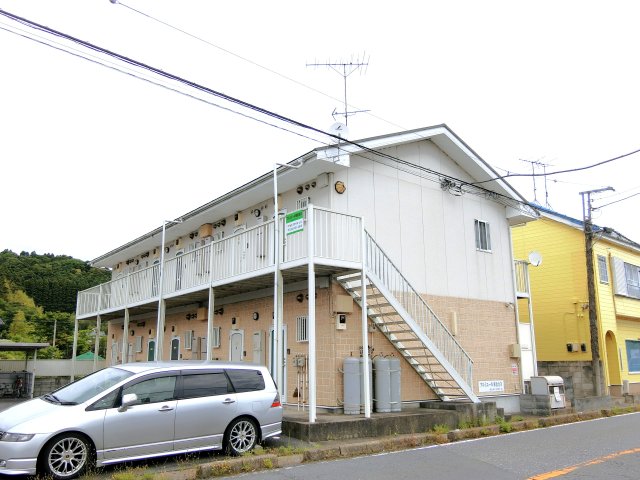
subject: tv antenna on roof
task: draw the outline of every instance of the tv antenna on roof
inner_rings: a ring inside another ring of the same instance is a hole
[[[347,62],[342,60],[334,62],[318,63],[307,63],[306,67],[327,67],[335,71],[343,77],[344,87],[344,112],[339,112],[334,108],[332,115],[335,121],[335,117],[340,115],[344,116],[344,126],[348,125],[348,117],[356,114],[357,113],[368,112],[369,110],[348,111],[347,92],[347,78],[353,73],[357,71],[362,71],[364,66],[364,70],[366,73],[366,67],[368,67],[369,57],[363,53],[362,60],[359,55],[358,57]]]

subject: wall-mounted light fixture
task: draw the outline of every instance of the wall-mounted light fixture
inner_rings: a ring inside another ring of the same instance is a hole
[[[232,325],[235,325],[236,323],[236,317],[232,317],[231,321]]]
[[[255,311],[257,312],[253,312],[252,319],[253,317],[253,320],[257,321],[259,318],[259,312]]]
[[[343,194],[346,190],[346,185],[341,181],[337,181],[334,186],[335,191],[339,194]]]
[[[302,185],[300,185],[296,188],[296,192],[299,194],[301,194],[303,192],[304,188]]]
[[[304,295],[301,293],[296,296],[296,300],[301,303],[304,299]]]

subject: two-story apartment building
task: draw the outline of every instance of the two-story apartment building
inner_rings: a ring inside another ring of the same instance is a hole
[[[77,318],[107,321],[110,363],[151,359],[217,359],[258,362],[271,367],[285,403],[308,406],[312,422],[318,408],[340,412],[344,404],[343,365],[349,359],[395,356],[401,360],[400,400],[406,405],[423,400],[497,400],[509,410],[516,410],[522,386],[519,359],[512,354],[518,341],[510,226],[535,219],[535,214],[516,191],[501,179],[478,185],[499,175],[444,124],[314,150],[275,170],[95,259],[92,265],[112,269],[113,280],[78,294]],[[364,413],[370,412],[370,400],[363,392]],[[359,360],[365,379],[370,363]],[[280,215],[274,223],[276,199]]]
[[[569,394],[577,398],[595,395],[592,365],[584,225],[580,220],[540,207],[541,217],[538,221],[512,228],[515,258],[526,259],[531,251],[539,252],[543,259],[539,267],[529,269],[535,330],[535,340],[539,375],[562,375]],[[594,255],[596,304],[599,350],[606,383],[611,395],[620,395],[626,380],[630,392],[638,394],[640,388],[640,246],[613,229],[595,227]],[[523,308],[520,314],[526,322],[527,310]]]

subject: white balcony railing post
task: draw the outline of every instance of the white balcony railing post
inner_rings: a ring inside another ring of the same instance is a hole
[[[316,403],[317,399],[316,384],[316,375],[317,371],[316,358],[316,342],[315,293],[315,265],[314,261],[315,243],[314,224],[313,205],[309,203],[307,212],[308,270],[308,327],[309,383],[309,423],[316,423]]]

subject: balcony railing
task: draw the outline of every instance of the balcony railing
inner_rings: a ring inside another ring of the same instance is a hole
[[[165,297],[227,283],[233,283],[236,278],[262,274],[274,269],[274,222],[270,221],[166,260],[164,264],[162,293]],[[305,210],[305,226],[303,230],[291,235],[284,235],[285,219],[280,219],[281,268],[286,269],[292,263],[309,258],[309,227],[308,212],[312,210],[314,226],[313,256],[324,263],[339,262],[361,263],[362,218],[315,207]],[[151,266],[122,276],[104,284],[79,292],[77,303],[77,315],[81,318],[157,300],[160,292],[160,264]]]

